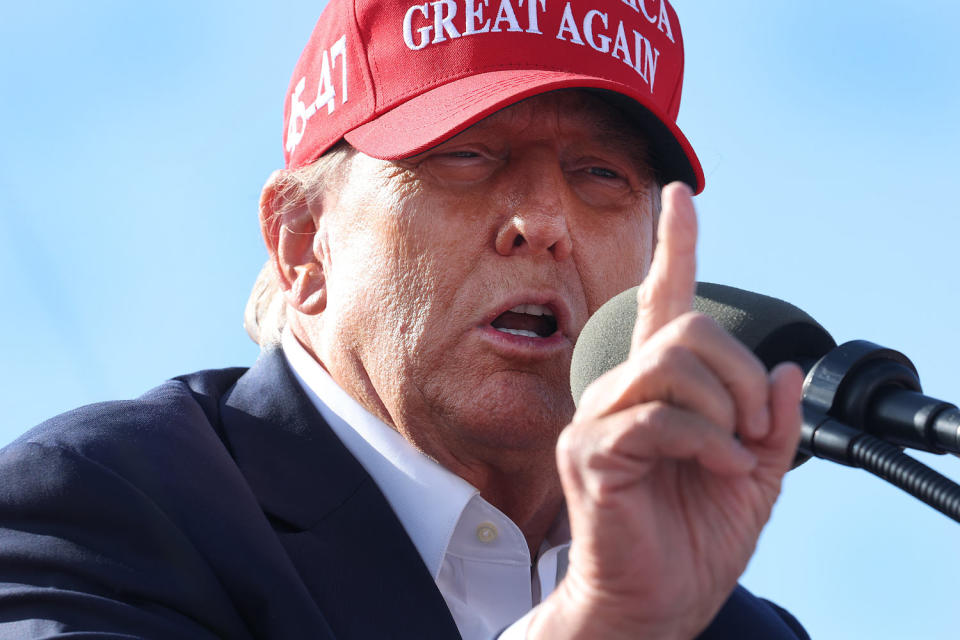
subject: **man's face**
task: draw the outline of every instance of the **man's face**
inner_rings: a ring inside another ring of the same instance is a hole
[[[334,202],[320,214],[317,243],[327,287],[327,305],[317,321],[316,354],[342,387],[428,453],[459,451],[552,449],[560,429],[571,419],[574,408],[569,388],[569,368],[573,346],[588,317],[611,296],[640,282],[649,265],[653,243],[652,175],[644,161],[645,146],[615,110],[593,96],[580,92],[560,92],[540,96],[500,111],[438,147],[403,162],[380,161],[357,153]]]

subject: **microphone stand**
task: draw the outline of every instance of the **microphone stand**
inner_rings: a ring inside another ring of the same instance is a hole
[[[811,455],[849,466],[860,468],[887,481],[927,504],[955,521],[960,523],[960,485],[906,454],[894,445],[836,420],[804,403],[800,450],[804,454]]]
[[[803,419],[800,452],[865,470],[891,483],[956,521],[960,523],[960,485],[904,453],[900,447],[916,448],[939,454],[960,451],[960,414],[955,406],[923,395],[915,367],[903,354],[866,341],[859,340],[846,343],[832,350],[809,369],[804,385]]]

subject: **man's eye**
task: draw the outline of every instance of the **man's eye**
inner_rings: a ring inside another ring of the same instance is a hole
[[[437,154],[435,157],[443,161],[475,160],[483,157],[482,154],[475,151],[467,150],[457,150],[453,151],[450,151]]]
[[[486,179],[496,170],[498,163],[485,150],[459,149],[439,152],[428,156],[422,163],[423,168],[435,178],[453,185],[466,185],[473,184]]]
[[[587,170],[590,174],[598,177],[609,179],[616,179],[620,178],[619,174],[609,169],[602,167],[591,167]]]

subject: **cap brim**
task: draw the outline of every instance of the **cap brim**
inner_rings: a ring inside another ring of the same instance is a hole
[[[346,134],[345,138],[351,145],[370,156],[388,160],[402,159],[428,150],[502,108],[533,96],[555,90],[576,88],[597,90],[603,98],[628,114],[652,143],[652,162],[664,183],[679,180],[689,185],[696,194],[704,188],[704,177],[701,165],[691,145],[678,127],[639,92],[627,85],[596,77],[553,71],[532,70],[528,71],[510,70],[482,73],[453,81],[416,96]]]

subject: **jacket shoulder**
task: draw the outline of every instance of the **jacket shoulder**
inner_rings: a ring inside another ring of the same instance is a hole
[[[49,419],[19,437],[7,446],[14,448],[27,443],[64,448],[86,454],[109,453],[112,447],[126,448],[142,442],[152,447],[181,444],[176,435],[186,429],[194,432],[207,430],[217,434],[220,427],[219,408],[220,400],[247,370],[239,367],[196,372],[168,380],[135,399],[100,402],[80,407]]]
[[[0,637],[23,637],[69,630],[127,634],[138,637],[248,637],[246,625],[222,579],[222,565],[242,560],[239,549],[230,549],[227,527],[239,526],[238,518],[270,530],[218,433],[217,401],[243,371],[232,369],[199,373],[166,382],[136,399],[92,404],[49,419],[0,451],[0,621]]]

